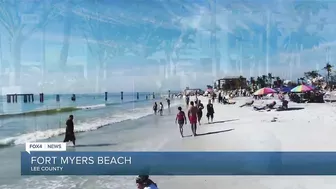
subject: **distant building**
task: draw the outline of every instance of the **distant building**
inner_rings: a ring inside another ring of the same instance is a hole
[[[237,89],[246,88],[247,86],[247,82],[246,78],[239,76],[235,77],[226,77],[217,80],[215,88],[225,90],[233,90]]]

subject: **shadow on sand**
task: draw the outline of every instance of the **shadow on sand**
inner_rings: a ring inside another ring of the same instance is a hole
[[[226,129],[228,130],[223,130],[211,132],[203,133],[201,134],[197,134],[197,136],[202,136],[214,134],[217,134],[225,132],[233,131],[235,129]]]
[[[288,111],[301,110],[305,108],[300,107],[293,107],[291,108],[284,109],[276,110],[277,111]]]
[[[185,138],[186,137],[192,137],[194,135],[184,135],[183,137]]]
[[[103,143],[101,144],[82,144],[74,146],[68,146],[71,147],[77,147],[75,148],[80,147],[101,147],[110,146],[114,146],[118,144],[112,143]]]
[[[211,124],[223,123],[228,122],[237,121],[240,119],[231,119],[229,120],[215,121],[211,123],[208,124]]]

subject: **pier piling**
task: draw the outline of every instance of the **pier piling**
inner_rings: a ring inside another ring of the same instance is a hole
[[[123,92],[121,90],[121,98],[122,102],[124,97],[123,96]]]
[[[41,93],[39,95],[40,99],[39,97],[40,103],[42,103],[44,102],[44,95],[45,94]]]
[[[26,103],[27,103],[28,99],[27,100],[27,95],[25,93],[23,96],[23,102]]]
[[[108,98],[107,95],[108,97],[108,92],[105,92],[105,100],[106,102]]]
[[[34,95],[32,94],[6,94],[7,99],[7,103],[17,103],[18,101],[18,96],[22,96],[23,98],[23,102],[25,103],[30,102],[34,102]]]

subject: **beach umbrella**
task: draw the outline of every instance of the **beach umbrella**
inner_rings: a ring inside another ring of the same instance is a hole
[[[309,91],[314,90],[313,88],[306,85],[300,85],[296,87],[292,89],[291,88],[291,92],[297,92],[298,93],[305,92]]]
[[[253,95],[265,95],[273,93],[276,93],[277,91],[271,88],[265,87],[266,88],[262,88],[253,93]]]

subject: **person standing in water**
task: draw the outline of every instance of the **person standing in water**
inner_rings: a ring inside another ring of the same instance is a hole
[[[214,112],[213,103],[212,105],[211,100],[209,100],[207,106],[207,115],[206,115],[208,119],[208,123],[210,123],[209,119],[210,120],[211,118],[211,124],[213,121],[214,116]]]
[[[164,115],[163,114],[163,103],[161,101],[159,105],[160,106],[159,109],[160,116]]]
[[[191,106],[188,112],[188,115],[191,126],[192,132],[194,137],[195,136],[198,134],[196,134],[197,126],[197,114],[198,110],[197,107],[194,106],[194,102],[192,100],[190,103]]]
[[[197,104],[198,112],[197,114],[198,120],[199,125],[201,125],[201,119],[203,115],[203,112],[202,112],[204,108],[204,106],[201,102],[201,100],[199,100]]]
[[[183,112],[181,107],[178,107],[178,111],[179,111],[176,117],[175,123],[178,123],[180,131],[181,136],[184,137],[183,132],[183,127],[185,123],[186,125],[187,121],[186,116],[184,110]]]
[[[167,101],[168,109],[170,109],[170,99],[168,98],[165,100]]]
[[[66,127],[65,138],[63,142],[67,142],[72,141],[72,142],[75,147],[75,140],[76,140],[74,132],[74,124],[73,122],[74,116],[72,115],[71,114],[66,122]]]
[[[157,108],[158,110],[157,104],[158,103],[154,102],[153,109],[155,116],[157,113]]]

